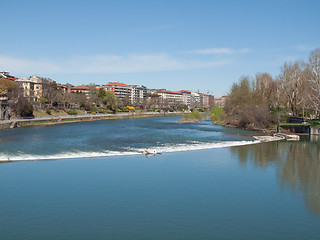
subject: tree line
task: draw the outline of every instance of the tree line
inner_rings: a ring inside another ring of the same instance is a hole
[[[45,110],[50,115],[51,111],[55,110],[56,111],[62,110],[67,112],[71,110],[81,109],[90,112],[90,111],[94,112],[98,111],[103,112],[114,112],[127,105],[130,99],[124,99],[123,101],[119,101],[114,93],[103,89],[96,89],[95,85],[91,84],[88,89],[88,93],[78,92],[65,92],[61,89],[57,87],[56,83],[46,82],[42,82],[42,95],[36,102],[31,91],[28,95],[21,86],[15,82],[7,79],[1,79],[0,84],[0,96],[5,97],[10,107],[11,115],[13,117],[20,117],[32,116],[34,110]]]
[[[302,61],[286,62],[281,66],[281,70],[279,76],[273,77],[268,73],[257,73],[255,77],[244,76],[240,78],[239,82],[233,84],[227,97],[224,108],[225,113],[224,118],[224,123],[243,128],[252,129],[261,129],[270,127],[274,123],[278,121],[285,121],[284,117],[293,116],[298,117],[319,118],[320,108],[320,49],[318,48],[311,52],[307,62]]]
[[[112,113],[124,111],[130,111],[130,106],[135,106],[131,109],[138,109],[154,111],[173,111],[187,109],[187,106],[179,102],[169,105],[169,102],[161,100],[158,95],[148,94],[148,101],[145,97],[141,101],[131,103],[129,94],[121,98],[117,97],[114,92],[101,89],[97,89],[94,83],[88,85],[88,90],[86,93],[78,91],[76,92],[65,92],[63,89],[59,88],[55,82],[43,81],[42,84],[42,88],[41,97],[35,99],[31,90],[29,94],[17,83],[7,79],[1,79],[0,84],[0,95],[6,95],[11,111],[11,117],[22,117],[33,116],[34,110],[41,110],[46,112],[46,114],[50,115],[57,112],[61,113],[61,111],[69,114],[88,113]]]

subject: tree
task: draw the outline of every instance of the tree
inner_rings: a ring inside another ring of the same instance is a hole
[[[315,50],[310,54],[308,66],[308,77],[309,87],[308,96],[312,104],[312,108],[315,110],[316,114],[320,112],[320,49],[318,48]]]
[[[14,81],[2,78],[0,78],[0,96],[7,95],[9,91],[12,91],[17,85]]]
[[[304,75],[305,73],[302,68],[302,64],[299,62],[296,62],[292,63],[286,63],[282,66],[280,76],[279,75],[281,89],[286,99],[286,101],[290,108],[293,115],[297,116],[298,112],[297,107],[302,103],[303,99],[302,93],[303,91],[305,79],[304,80]]]
[[[42,97],[47,99],[46,105],[47,104],[53,104],[53,102],[59,102],[57,101],[57,97],[58,89],[56,83],[48,81],[49,80],[43,79],[42,82]]]
[[[116,110],[118,106],[117,98],[115,94],[111,91],[106,91],[106,94],[104,98],[103,102],[106,106],[109,109],[113,111],[117,111]]]
[[[21,113],[24,106],[27,102],[27,99],[24,95],[23,89],[17,84],[15,84],[13,88],[11,88],[7,91],[7,95],[9,106],[11,110],[11,113],[15,116],[21,116]]]
[[[20,116],[21,114],[21,117],[33,117],[33,113],[34,109],[32,104],[28,102],[23,106]]]
[[[102,88],[98,90],[98,97],[103,101],[106,96],[106,91]]]
[[[129,95],[125,95],[122,100],[121,102],[123,107],[127,107],[125,106],[130,105],[130,100]]]
[[[231,88],[231,90],[227,98],[224,109],[226,114],[226,122],[229,124],[234,125],[238,127],[244,128],[259,129],[264,128],[269,126],[271,122],[271,118],[268,105],[263,101],[263,96],[256,91],[256,87],[253,83],[248,77],[242,77],[239,83],[235,83]]]
[[[88,87],[88,99],[89,103],[95,106],[101,105],[100,104],[100,99],[98,95],[98,91],[95,84],[90,84]]]
[[[262,102],[266,104],[269,108],[274,107],[277,105],[278,101],[277,88],[278,90],[278,84],[277,82],[273,80],[272,76],[268,73],[258,73],[257,75],[256,73],[255,91],[255,95],[260,98]]]

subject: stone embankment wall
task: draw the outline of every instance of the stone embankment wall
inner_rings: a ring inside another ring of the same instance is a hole
[[[320,128],[311,128],[310,130],[310,134],[313,135],[320,135]]]
[[[10,128],[10,127],[12,123],[8,122],[2,123],[4,122],[0,122],[0,129],[5,129]]]
[[[142,113],[130,112],[128,113],[106,114],[97,114],[75,115],[58,116],[46,117],[40,117],[28,119],[18,119],[6,120],[0,121],[0,129],[3,129],[20,127],[26,124],[35,123],[51,122],[70,121],[77,121],[98,120],[114,118],[123,118],[138,117],[165,116],[169,115],[182,114],[182,112],[169,112],[165,113],[153,112],[146,112]]]

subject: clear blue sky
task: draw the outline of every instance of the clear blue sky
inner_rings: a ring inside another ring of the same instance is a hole
[[[320,46],[320,1],[316,0],[224,1],[205,0],[183,1],[173,0],[141,1],[137,0],[97,1],[66,0],[44,1],[21,1],[11,0],[1,2],[0,71],[8,71],[19,78],[34,75],[49,77],[58,82],[75,84],[90,83],[103,84],[113,81],[143,85],[149,88],[166,88],[172,90],[185,89],[212,93],[217,97],[226,94],[234,82],[244,75],[254,76],[257,72],[269,72],[273,77],[278,75],[282,64],[286,61],[307,60],[310,52]]]

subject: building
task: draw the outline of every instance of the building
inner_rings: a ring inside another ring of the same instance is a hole
[[[23,96],[28,98],[34,100],[34,82],[27,78],[20,78],[14,81],[19,84],[20,88],[24,89],[23,90]]]
[[[180,90],[179,93],[180,91],[183,95],[182,96],[182,100],[183,104],[188,105],[186,106],[190,107],[192,98],[191,96],[191,92],[187,90]]]
[[[160,97],[160,98],[164,104],[167,104],[169,106],[175,106],[181,104],[183,104],[183,93],[179,92],[169,91],[161,89],[160,88],[157,92],[157,93]]]
[[[5,120],[10,119],[12,112],[10,106],[10,100],[11,100],[15,101],[14,97],[10,94],[15,88],[17,84],[15,82],[16,78],[12,76],[7,72],[0,72],[0,118],[1,120]]]
[[[49,78],[40,77],[36,76],[31,76],[28,78],[20,78],[15,80],[20,86],[23,90],[24,97],[26,97],[33,101],[39,101],[40,98],[43,97],[43,91],[48,89],[51,84],[55,83],[54,81]]]
[[[191,92],[191,108],[197,108],[202,107],[201,105],[200,98],[200,94],[197,92]]]
[[[225,106],[226,98],[228,97],[224,96],[220,97],[222,98],[214,98],[214,105],[219,107],[222,108]]]
[[[209,95],[209,103],[210,107],[214,106],[214,96],[213,95]]]
[[[106,91],[110,91],[114,92],[116,96],[119,100],[123,100],[127,95],[130,101],[131,95],[131,93],[132,87],[126,84],[117,82],[113,82],[105,85],[105,89]]]
[[[9,74],[9,72],[3,72],[5,71],[1,72],[0,73],[0,78],[3,78],[15,81],[15,80],[19,79]]]
[[[132,104],[143,103],[147,96],[147,88],[145,86],[131,85],[131,90],[130,101]]]
[[[57,88],[60,89],[65,93],[69,93],[71,92],[73,87],[75,86],[73,85],[68,83],[66,84],[61,84],[57,83]]]
[[[77,85],[79,86],[74,86],[71,88],[71,92],[86,93],[90,92],[89,91],[89,89],[88,85]]]
[[[200,106],[204,108],[206,108],[210,107],[209,102],[209,94],[203,93],[199,93],[200,97]]]
[[[8,91],[7,89],[0,91],[0,119],[3,120],[9,119],[10,113],[10,109],[8,99]]]

